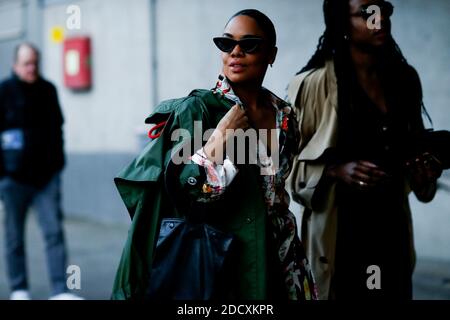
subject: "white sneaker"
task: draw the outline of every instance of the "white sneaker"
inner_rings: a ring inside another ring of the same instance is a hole
[[[31,300],[31,298],[29,292],[26,290],[15,290],[17,291],[13,291],[10,296],[10,300]]]
[[[85,299],[81,297],[71,293],[61,293],[50,297],[49,300],[83,300]]]

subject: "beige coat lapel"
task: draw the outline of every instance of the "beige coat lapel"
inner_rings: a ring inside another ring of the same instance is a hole
[[[333,295],[330,289],[331,279],[334,272],[337,223],[337,210],[335,204],[335,183],[320,183],[325,169],[325,162],[320,159],[326,150],[336,146],[337,130],[337,82],[332,61],[328,61],[323,68],[317,69],[296,76],[291,82],[288,92],[288,100],[295,108],[301,135],[298,157],[294,160],[293,169],[288,180],[293,199],[302,205],[301,237],[319,290],[319,299],[328,299]],[[412,224],[410,219],[411,260],[413,269],[415,258],[412,231]],[[411,214],[407,200],[404,209],[411,220]]]

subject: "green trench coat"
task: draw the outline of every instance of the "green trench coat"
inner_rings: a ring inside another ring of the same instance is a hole
[[[188,97],[165,101],[160,104],[146,122],[151,123],[167,122],[160,137],[151,141],[134,161],[120,172],[115,179],[116,186],[129,213],[132,221],[117,272],[111,299],[143,299],[149,279],[149,274],[161,219],[167,217],[179,217],[183,214],[177,212],[170,202],[164,188],[164,173],[171,156],[171,151],[185,141],[171,141],[171,133],[178,128],[186,129],[192,134],[194,130],[194,121],[202,121],[203,131],[214,127],[231,107],[232,103],[223,97],[208,90],[195,90]],[[256,165],[243,166],[225,194],[223,200],[218,200],[214,210],[207,211],[212,220],[207,222],[222,230],[234,233],[237,245],[237,253],[233,265],[237,276],[230,280],[234,282],[235,293],[234,297],[238,299],[265,299],[267,295],[266,223],[267,215],[262,192],[258,179],[259,169]],[[205,178],[204,169],[193,163],[184,165],[177,182],[184,195],[188,195],[194,199],[200,194]],[[198,181],[195,185],[191,181]]]

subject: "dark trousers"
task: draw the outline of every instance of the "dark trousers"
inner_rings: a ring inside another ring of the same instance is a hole
[[[29,208],[33,207],[36,211],[39,224],[44,236],[47,261],[52,287],[52,294],[58,294],[66,291],[66,276],[65,272],[66,264],[66,254],[62,221],[62,213],[60,205],[60,174],[58,173],[42,188],[38,188],[20,183],[8,177],[0,179],[0,192],[4,207],[5,213],[6,258],[9,282],[11,290],[26,290],[28,287],[24,235],[26,215]]]

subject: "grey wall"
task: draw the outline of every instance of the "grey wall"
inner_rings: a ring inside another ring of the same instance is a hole
[[[47,6],[44,11],[43,30],[46,35],[44,43],[44,74],[56,83],[66,119],[65,135],[68,164],[64,178],[64,201],[67,214],[86,216],[95,220],[111,222],[127,221],[126,213],[113,184],[113,178],[123,166],[131,160],[139,148],[138,134],[144,118],[151,110],[150,76],[149,9],[147,0],[124,1],[120,0],[87,0],[65,2]],[[56,25],[66,26],[66,9],[69,4],[79,5],[81,9],[81,30],[66,30],[66,36],[89,35],[92,41],[93,88],[88,92],[73,92],[63,86],[62,56],[63,50],[62,44],[52,43],[49,38],[51,28]]]
[[[401,49],[408,60],[418,71],[422,81],[424,93],[424,101],[434,122],[436,129],[450,128],[450,114],[449,110],[450,92],[450,37],[448,33],[450,25],[450,1],[442,0],[423,1],[421,0],[397,0],[392,2],[396,5],[396,12],[394,18],[394,34]]]
[[[160,36],[158,40],[159,76],[159,96],[164,99],[174,96],[184,96],[194,87],[209,88],[213,86],[221,69],[220,54],[212,42],[212,38],[222,34],[223,28],[230,16],[239,10],[246,8],[256,8],[266,13],[273,21],[277,29],[279,53],[273,68],[268,70],[264,85],[280,96],[285,96],[285,88],[290,78],[308,59],[316,45],[319,35],[323,32],[321,5],[320,1],[314,0],[303,1],[293,0],[268,1],[254,0],[227,1],[227,5],[221,6],[219,11],[217,2],[204,0],[191,1],[189,6],[184,5],[186,1],[178,0],[158,1],[158,24]]]
[[[416,68],[421,78],[424,92],[424,102],[433,120],[435,129],[450,129],[450,37],[448,33],[450,25],[450,1],[442,0],[423,1],[419,0],[398,0],[393,2],[397,9],[394,18],[394,34],[408,62]],[[441,180],[441,188],[433,202],[429,204],[422,204],[417,201],[414,196],[410,196],[413,213],[416,243],[416,248],[418,255],[426,257],[438,257],[450,259],[450,233],[448,232],[450,225],[450,174],[448,170]]]
[[[13,60],[13,52],[16,45],[22,41],[30,41],[39,46],[41,43],[41,38],[42,34],[40,26],[41,26],[41,13],[38,0],[0,0],[0,79],[10,75],[11,71],[11,64]]]
[[[234,12],[249,7],[260,9],[271,17],[277,27],[279,54],[273,68],[268,71],[265,85],[279,95],[284,96],[287,82],[309,59],[324,28],[320,0],[229,0],[224,6],[222,2],[207,0],[156,0],[156,47],[152,46],[150,28],[150,0],[84,0],[80,1],[60,1],[43,9],[44,74],[57,84],[66,119],[66,138],[69,163],[65,175],[65,207],[68,214],[85,216],[97,220],[116,222],[126,221],[126,213],[112,183],[113,176],[139,151],[143,128],[143,120],[153,107],[152,101],[184,96],[193,88],[211,88],[220,69],[220,55],[210,39],[220,34],[227,20]],[[448,34],[450,23],[450,0],[393,0],[396,10],[393,19],[393,33],[409,62],[417,68],[423,82],[425,102],[435,122],[435,127],[450,129],[450,115],[447,104],[450,99],[449,81],[450,41]],[[51,25],[65,25],[65,9],[69,3],[79,4],[82,10],[82,28],[79,33],[91,35],[93,42],[94,89],[82,94],[72,92],[62,87],[62,47],[51,43],[47,38]],[[432,205],[413,204],[418,254],[425,256],[450,258],[447,244],[450,240],[447,230],[450,225],[450,194],[442,189]],[[156,70],[151,63],[151,51],[156,51]],[[150,77],[155,69],[158,77],[154,87]]]

